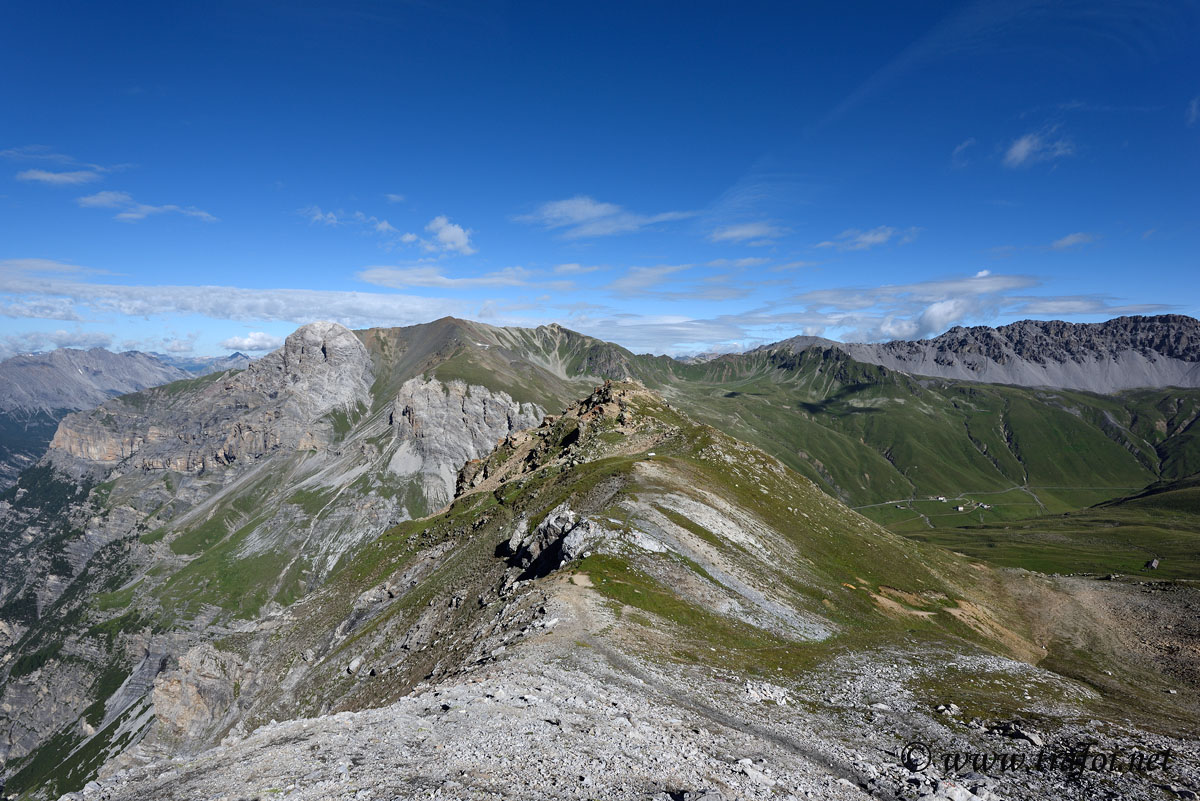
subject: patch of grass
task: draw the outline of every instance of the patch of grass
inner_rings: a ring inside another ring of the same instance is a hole
[[[150,545],[162,540],[167,532],[167,527],[163,526],[140,535],[139,539],[143,544]]]
[[[298,490],[287,498],[287,503],[300,506],[310,517],[316,516],[332,499],[335,494],[334,490]]]
[[[228,531],[225,516],[216,513],[212,518],[192,528],[171,542],[170,547],[173,552],[180,555],[189,555],[199,553],[209,548],[228,535]]]
[[[94,598],[95,608],[99,611],[103,612],[126,607],[131,603],[134,595],[142,583],[138,582],[122,590],[97,594]]]

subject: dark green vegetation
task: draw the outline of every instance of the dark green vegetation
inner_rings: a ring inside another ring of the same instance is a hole
[[[0,479],[6,482],[16,480],[19,465],[33,465],[43,455],[56,430],[58,423],[70,410],[28,410],[18,409],[0,413]]]

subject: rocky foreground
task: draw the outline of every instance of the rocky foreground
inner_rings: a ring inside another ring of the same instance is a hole
[[[938,704],[937,698],[954,697],[956,671],[1023,688],[1028,715],[1061,717],[1079,691],[1048,672],[991,655],[904,653],[854,655],[797,680],[757,681],[636,659],[625,652],[620,621],[588,591],[586,575],[559,578],[536,619],[495,650],[496,656],[451,682],[421,685],[412,694],[384,708],[269,724],[247,734],[235,730],[217,747],[193,757],[156,761],[137,748],[110,765],[105,776],[63,799],[187,799],[528,799],[868,799],[1138,799],[1193,798],[1200,753],[1196,742],[1081,720],[1055,723],[1055,732],[1023,722],[970,720],[956,704]],[[1170,754],[1168,765],[1119,772],[1070,768],[1036,770],[1037,755],[1067,751],[1084,741],[1094,743],[1089,758],[1099,754]],[[971,765],[967,754],[1024,756],[1028,770]],[[944,691],[923,698],[912,687],[946,681]],[[928,744],[932,765],[920,766],[921,756],[909,743]],[[960,754],[957,766],[944,756]]]

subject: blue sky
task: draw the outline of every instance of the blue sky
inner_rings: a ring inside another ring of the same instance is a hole
[[[413,324],[449,314],[501,325],[560,324],[646,352],[736,350],[802,333],[863,341],[934,335],[955,324],[998,324],[1028,317],[1092,321],[1128,313],[1200,313],[1200,2],[1078,2],[766,3],[240,2],[104,4],[49,2],[8,4],[0,50],[0,353],[93,345],[199,355],[242,349],[259,355],[304,321],[334,319],[354,327]]]

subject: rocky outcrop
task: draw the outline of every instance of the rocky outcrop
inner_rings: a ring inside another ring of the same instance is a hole
[[[843,351],[856,360],[914,374],[993,383],[1078,389],[1106,393],[1141,387],[1200,387],[1200,321],[1183,315],[1164,315],[1151,317],[1129,316],[1094,324],[1026,320],[995,328],[983,326],[954,328],[929,340],[847,344],[814,337],[797,337],[756,349],[801,351],[813,347],[832,347]]]
[[[614,535],[591,519],[581,518],[564,502],[555,508],[531,531],[527,531],[528,523],[523,517],[517,524],[513,533],[506,546],[512,564],[525,570],[522,579],[544,575],[582,556],[590,548]]]
[[[254,672],[236,655],[220,651],[207,642],[192,648],[180,657],[176,669],[164,672],[155,679],[151,695],[155,718],[174,736],[185,742],[198,739],[220,728],[223,722],[231,722],[236,712],[235,705],[243,684],[252,680]]]
[[[255,459],[279,449],[319,449],[332,442],[332,423],[320,419],[334,410],[350,410],[369,403],[372,366],[367,350],[353,333],[336,323],[320,322],[303,326],[287,338],[284,347],[251,364],[244,372],[210,381],[198,391],[183,393],[178,401],[164,388],[137,397],[114,400],[91,412],[73,414],[64,419],[50,444],[51,457],[68,466],[70,459],[112,467],[127,461],[127,468],[197,472]]]

